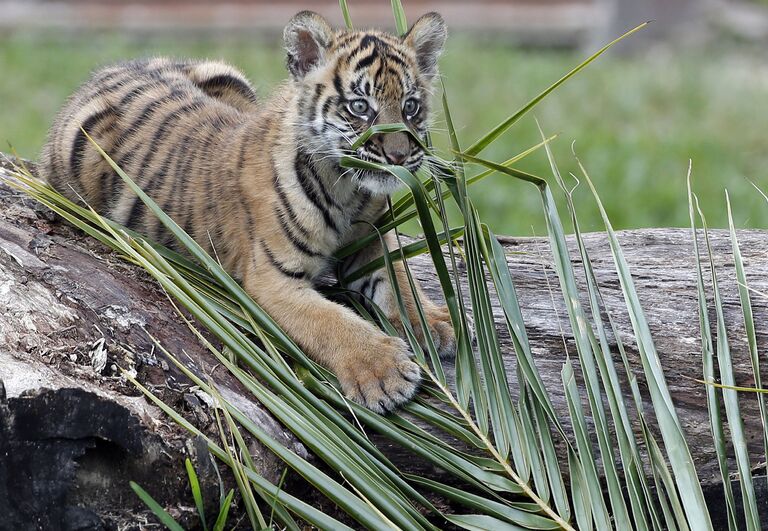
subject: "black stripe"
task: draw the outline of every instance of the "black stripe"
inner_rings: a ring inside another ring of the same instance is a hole
[[[386,73],[391,79],[395,79],[399,77],[399,72],[390,65],[387,65]]]
[[[324,86],[324,84],[319,83],[315,85],[315,87],[313,97],[313,105],[315,104],[322,94]]]
[[[373,281],[370,287],[370,293],[368,296],[372,301],[375,299],[375,295],[377,290],[383,281],[382,277],[381,276],[377,276]]]
[[[122,88],[134,78],[134,77],[129,74],[126,74],[125,77],[118,80],[109,85],[99,86],[91,93],[89,95],[91,98],[106,94],[110,94]]]
[[[407,63],[402,59],[396,55],[394,54],[390,54],[386,56],[387,61],[390,61],[394,63],[400,67],[404,69],[407,69],[408,67]]]
[[[335,88],[340,98],[340,102],[345,100],[345,92],[337,69],[334,75],[333,82]]]
[[[120,125],[119,133],[112,147],[112,156],[118,163],[122,160],[119,155],[126,149],[125,156],[132,160],[136,153],[136,147],[144,142],[142,137],[135,134],[136,130],[144,125],[151,115],[159,109],[163,104],[172,102],[183,93],[179,90],[182,85],[178,82],[174,82],[164,87],[172,91],[158,100],[151,101],[143,107],[138,118],[131,124],[126,126]],[[143,82],[124,94],[122,100],[116,105],[116,110],[122,121],[131,102],[138,99],[140,103],[146,101],[147,91],[159,86]]]
[[[161,206],[164,212],[175,219],[177,209],[173,208],[175,205],[179,205],[182,201],[177,195],[178,188],[181,183],[184,174],[179,171],[182,166],[186,166],[187,171],[190,163],[188,159],[192,157],[186,157],[191,141],[191,137],[196,133],[188,133],[182,140],[177,159],[181,163],[177,163],[174,169],[171,188],[168,193],[165,201]],[[168,245],[165,238],[162,243]],[[169,242],[173,242],[172,237]]]
[[[385,77],[391,79],[399,77],[397,72],[389,66],[386,66],[386,68],[379,68],[374,76],[374,84],[380,87],[383,83],[383,78]]]
[[[424,152],[420,150],[419,150],[416,155],[412,161],[409,161],[413,164],[420,163],[424,156]]]
[[[241,207],[247,219],[247,225],[245,228],[245,232],[248,236],[251,248],[254,246],[254,236],[256,224],[250,211],[244,199],[245,195],[239,180],[237,182],[237,196]]]
[[[167,115],[154,132],[151,140],[146,142],[149,147],[139,167],[141,171],[149,167],[158,150],[156,149],[160,144],[168,129],[173,123],[187,116],[185,113],[189,111],[196,110],[202,107],[202,100],[198,99],[185,104],[173,110]],[[146,192],[152,191],[154,178],[142,184]],[[167,170],[168,161],[167,157],[159,173],[165,174]]]
[[[350,33],[346,35],[345,35],[338,39],[337,44],[338,47],[342,47],[347,45],[357,38],[359,36],[355,33]]]
[[[280,184],[276,166],[273,156],[270,161],[273,178],[273,183],[279,199],[282,205],[283,209],[275,207],[275,214],[288,240],[299,250],[303,253],[311,257],[321,257],[325,258],[323,254],[313,251],[295,234],[293,230],[288,224],[285,218],[286,213],[295,226],[301,231],[305,238],[309,238],[309,232],[299,223],[296,215],[288,201]],[[285,113],[281,113],[281,118],[284,114]]]
[[[364,280],[360,286],[357,291],[364,297],[368,297],[366,295],[366,291],[370,285],[371,281],[371,277],[369,276],[364,279]]]
[[[207,196],[206,201],[204,221],[207,226],[209,222],[212,218],[212,212],[218,205],[221,195],[218,187],[213,186],[213,180],[215,174],[206,172],[203,176]],[[215,126],[213,131],[209,133],[201,148],[204,153],[209,153],[211,146],[219,136],[220,132]],[[223,182],[230,183],[236,178],[231,169],[226,172]],[[217,230],[221,230],[221,223],[217,223],[213,226],[214,234]],[[210,229],[211,227],[206,226],[206,229]],[[218,180],[221,181],[220,175]]]
[[[251,102],[257,102],[257,96],[251,87],[241,79],[228,74],[220,74],[207,79],[197,84],[200,89],[207,93],[217,90],[232,90],[243,96]]]
[[[375,87],[380,87],[380,77],[385,65],[383,61],[380,61],[378,65],[376,70],[373,75],[373,83]]]
[[[361,89],[361,84],[362,80],[365,76],[365,74],[360,74],[358,78],[353,81],[351,87],[351,92],[359,96],[364,97],[365,95]]]
[[[339,210],[342,211],[344,210],[340,204],[331,196],[327,190],[324,182],[317,173],[317,172],[314,166],[310,159],[305,167],[306,171],[310,172],[312,180],[317,183],[323,196],[323,198],[326,204]]]
[[[295,234],[291,228],[286,222],[284,214],[277,207],[275,210],[275,214],[286,237],[294,247],[304,254],[310,257],[326,257],[321,253],[319,253],[312,250],[302,241]]]
[[[99,80],[94,91],[88,97],[93,97],[107,93],[110,93],[118,89],[123,87],[133,80],[139,80],[148,85],[154,82],[163,82],[169,85],[169,80],[163,77],[163,68],[149,70],[134,68],[129,66],[120,71],[120,74],[125,74],[125,76],[109,85],[103,86],[103,80]]]
[[[388,50],[390,47],[390,45],[378,37],[374,35],[365,35],[360,42],[359,48],[362,49],[372,45],[376,48],[381,48],[381,50]]]
[[[137,197],[133,199],[133,203],[129,214],[124,223],[125,226],[134,230],[141,229],[138,224],[139,220],[143,217],[144,203]]]
[[[202,100],[194,100],[173,111],[167,116],[156,130],[151,141],[149,143],[148,151],[141,163],[140,168],[147,168],[156,153],[155,147],[160,139],[166,132],[167,128],[174,122],[179,120],[185,116],[184,113],[202,106]],[[153,191],[158,179],[162,179],[167,173],[172,157],[173,153],[170,153],[166,158],[160,168],[149,179],[146,183],[142,183],[142,188],[148,195]],[[143,203],[137,195],[134,199],[133,204],[126,222],[126,225],[130,227],[142,209]]]
[[[305,195],[310,201],[321,213],[326,224],[338,234],[341,234],[341,230],[331,215],[328,209],[322,202],[315,187],[306,174],[305,167],[311,162],[306,158],[297,153],[294,163],[294,169],[298,180]]]
[[[94,78],[91,82],[92,84],[90,88],[94,88],[86,95],[89,99],[105,93],[109,93],[123,86],[132,79],[133,79],[132,72],[122,69],[109,74],[101,78]],[[115,80],[116,76],[121,76],[119,79]]]
[[[356,64],[353,70],[358,71],[371,65],[379,56],[378,50],[375,47],[371,54],[359,60]]]
[[[119,67],[112,67],[117,68],[107,73],[107,70],[111,69],[108,67],[95,72],[93,80],[99,83],[105,83],[117,76],[123,74],[125,70]]]
[[[70,167],[72,176],[75,180],[79,179],[79,175],[81,168],[82,160],[87,141],[86,135],[83,130],[92,135],[95,127],[100,121],[112,114],[113,110],[110,106],[108,108],[93,114],[83,121],[76,133],[70,155]]]
[[[203,99],[195,99],[171,111],[163,120],[152,135],[152,139],[147,142],[150,148],[141,163],[141,168],[147,168],[154,158],[157,150],[152,148],[160,147],[158,145],[164,138],[168,131],[168,128],[175,122],[187,117],[187,112],[201,109],[203,106]],[[147,182],[147,187],[151,184]]]
[[[323,103],[321,111],[321,115],[325,120],[326,118],[328,113],[332,104],[333,104],[333,99],[334,98],[330,97]]]
[[[293,224],[305,238],[310,238],[309,231],[299,222],[298,217],[292,207],[280,183],[274,162],[272,159],[272,166],[274,178],[273,181],[277,194],[282,206],[282,210],[288,217]]]
[[[162,196],[162,189],[164,184],[170,181],[170,188],[167,193],[165,202],[161,206],[162,210],[175,220],[177,209],[173,208],[179,202],[177,197],[173,193],[177,185],[178,178],[177,171],[180,165],[186,161],[186,154],[189,148],[191,137],[195,134],[196,128],[191,127],[189,133],[179,142],[174,146],[173,150],[169,153],[164,162],[163,173],[163,179],[161,183],[161,193],[158,195]],[[161,239],[166,246],[173,247],[174,237],[168,238],[170,234],[159,219],[155,227],[155,234],[151,235],[160,243]],[[172,162],[174,171],[168,173]],[[145,189],[146,193],[150,189]]]
[[[146,83],[142,83],[124,94],[118,105],[121,108],[129,104],[132,100],[141,95],[144,94],[145,91],[150,85]]]
[[[204,100],[200,99],[194,99],[189,102],[171,111],[165,118],[159,127],[155,131],[149,143],[152,147],[157,146],[159,142],[167,132],[168,127],[173,123],[185,117],[187,112],[201,109],[204,105]],[[146,167],[154,156],[156,150],[151,150],[145,157],[142,163],[142,167]]]
[[[264,241],[265,240],[260,240],[260,243],[265,254],[269,260],[272,265],[277,269],[284,275],[296,279],[304,279],[308,275],[303,271],[298,271],[287,268],[284,264],[277,260],[274,255]]]
[[[95,79],[91,80],[87,91],[83,90],[83,96],[85,100],[90,100],[100,96],[109,95],[121,88],[133,78],[124,71],[115,74],[126,74],[115,81],[112,79],[116,76],[112,76],[108,79]]]
[[[236,163],[236,172],[239,179],[244,166],[245,159],[247,152],[247,148],[251,146],[251,140],[250,135],[242,134],[241,137],[241,143]],[[258,137],[260,138],[263,130],[258,129],[256,133],[259,133]],[[254,146],[257,142],[253,142]]]
[[[275,187],[282,206],[281,211],[285,213],[293,224],[305,237],[309,237],[309,231],[299,222],[298,218],[288,200],[277,179],[275,179]]]
[[[114,159],[116,163],[120,168],[130,174],[129,165],[133,160],[137,152],[136,150],[131,150],[121,157]],[[122,183],[122,180],[116,172],[112,172],[112,177],[111,186],[113,191],[117,188],[120,183]]]
[[[184,210],[186,215],[183,220],[181,224],[182,229],[186,232],[189,236],[197,241],[195,230],[196,227],[193,224],[194,218],[193,220],[194,209],[188,204]]]
[[[322,84],[316,84],[315,87],[314,93],[311,97],[308,110],[309,114],[308,122],[312,124],[315,120],[317,115],[317,105],[322,94],[323,86]]]
[[[357,197],[359,203],[355,209],[354,214],[350,218],[351,220],[360,221],[356,219],[363,211],[368,204],[368,199],[370,199],[371,193],[366,189],[362,189]]]
[[[184,94],[183,92],[174,87],[168,94],[147,104],[140,112],[138,117],[127,127],[123,131],[118,137],[115,144],[120,145],[128,137],[136,137],[137,130],[142,127],[158,109],[167,103],[170,103]]]

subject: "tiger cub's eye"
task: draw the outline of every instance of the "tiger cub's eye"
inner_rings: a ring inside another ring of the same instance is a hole
[[[413,98],[406,100],[403,106],[403,111],[407,117],[411,117],[416,114],[419,108],[419,104],[417,100]]]
[[[353,114],[360,115],[364,115],[368,112],[369,106],[365,100],[361,99],[350,101],[349,105],[349,109]]]

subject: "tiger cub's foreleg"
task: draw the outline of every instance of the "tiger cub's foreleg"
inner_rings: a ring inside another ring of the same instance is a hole
[[[377,412],[383,413],[409,400],[416,392],[420,378],[420,367],[411,360],[411,354],[403,339],[388,336],[349,309],[325,298],[314,289],[308,280],[288,277],[267,263],[252,265],[246,273],[244,287],[285,332],[297,342],[310,357],[335,373],[346,396]]]
[[[401,336],[405,337],[404,329],[399,306],[386,269],[382,268],[365,277],[355,280],[346,287],[360,293],[363,304],[369,307],[371,302],[381,308],[387,318],[398,330]],[[418,296],[433,340],[439,354],[444,357],[454,355],[456,348],[456,342],[447,307],[435,304],[423,291],[418,282],[414,279]],[[393,264],[399,290],[413,331],[421,346],[426,349],[426,342],[420,322],[413,292],[410,286],[404,266],[400,260]],[[345,271],[351,271],[381,256],[383,247],[377,241],[349,259],[344,265]],[[391,232],[383,237],[389,250],[397,249],[397,241]]]

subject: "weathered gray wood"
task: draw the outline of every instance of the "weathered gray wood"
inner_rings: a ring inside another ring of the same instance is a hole
[[[262,424],[287,444],[302,449],[210,359],[174,313],[164,295],[146,275],[60,221],[52,221],[29,198],[0,187],[0,380],[4,380],[10,397],[41,387],[79,387],[109,398],[145,420],[146,429],[158,431],[151,420],[163,418],[110,368],[111,364],[137,367],[140,380],[160,386],[182,387],[179,376],[154,354],[144,328],[175,353],[188,352],[200,374],[210,374]],[[693,457],[704,481],[714,480],[718,472],[711,441],[703,386],[694,381],[702,374],[696,295],[695,265],[689,229],[648,229],[618,233],[630,266]],[[546,239],[502,237],[538,366],[557,412],[567,418],[560,372],[567,353],[574,360],[579,377],[579,363]],[[738,383],[747,386],[753,385],[738,298],[728,233],[717,229],[711,233]],[[644,394],[645,381],[633,341],[633,336],[605,234],[597,233],[584,235],[608,312],[615,319]],[[739,231],[740,242],[750,284],[761,352],[768,350],[768,296],[768,231]],[[743,396],[742,412],[753,456],[760,460],[761,430],[754,396]],[[515,356],[497,302],[493,302],[512,391],[516,394]],[[439,291],[428,256],[410,260],[414,274],[433,295]],[[104,337],[109,355],[108,366],[101,374],[93,371],[88,355],[95,340]],[[428,471],[423,465],[388,445],[384,446],[397,464],[410,471]],[[267,473],[279,469],[269,456],[262,453]],[[179,392],[176,401],[200,402],[192,394]],[[205,425],[206,407],[195,408]],[[573,258],[579,256],[569,238]],[[645,411],[653,409],[646,395]],[[583,276],[579,273],[579,286],[584,289]],[[585,295],[580,302],[588,308]],[[579,259],[573,259],[578,273]]]
[[[702,481],[716,480],[718,472],[710,431],[703,384],[695,382],[703,376],[692,235],[690,229],[645,229],[619,232],[618,237],[628,263],[657,348],[663,369]],[[567,408],[560,373],[567,354],[573,359],[581,390],[581,370],[565,305],[555,272],[548,242],[544,239],[500,237],[515,284],[537,366],[557,411],[567,419]],[[738,386],[754,386],[739,299],[728,230],[714,230],[710,233]],[[607,310],[616,323],[644,397],[644,410],[652,415],[653,409],[648,396],[632,330],[606,235],[592,232],[584,238]],[[768,231],[744,230],[737,233],[750,287],[759,348],[763,359],[768,348]],[[755,460],[763,462],[761,427],[755,394],[742,395],[741,405],[750,451]],[[517,383],[515,354],[498,302],[494,297],[492,302],[512,393],[516,396]],[[419,257],[408,262],[433,297],[439,292],[427,257]],[[589,306],[579,255],[573,238],[569,236],[568,243],[581,294],[580,302],[588,313]],[[625,403],[633,411],[625,375],[612,337],[615,363],[623,384]],[[711,323],[714,331],[716,320],[711,299],[711,283],[707,281]],[[705,253],[703,234],[699,234],[701,249]],[[708,261],[704,268],[705,278],[709,277]],[[768,373],[764,362],[763,383]],[[451,382],[454,376],[450,370],[447,375]]]

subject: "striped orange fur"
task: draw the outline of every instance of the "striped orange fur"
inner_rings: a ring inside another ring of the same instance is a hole
[[[159,242],[174,247],[173,238],[125,185],[87,140],[80,126],[172,217],[208,251],[215,251],[225,268],[240,280],[247,291],[313,358],[336,373],[346,396],[382,413],[410,399],[417,388],[421,373],[403,339],[387,336],[346,307],[323,298],[313,287],[313,280],[332,267],[332,254],[341,246],[366,234],[385,208],[387,196],[397,188],[399,182],[387,173],[343,170],[338,163],[344,154],[417,170],[425,155],[407,133],[377,135],[352,154],[349,143],[373,124],[404,122],[422,139],[426,135],[431,85],[447,32],[439,14],[424,15],[403,38],[377,31],[334,30],[320,15],[302,11],[291,20],[284,33],[290,77],[268,100],[259,101],[248,79],[233,67],[214,61],[192,62],[158,58],[121,63],[100,69],[68,100],[51,129],[40,159],[41,174],[55,189],[74,199],[81,198],[103,214]],[[379,271],[349,286],[380,306],[394,322],[399,322],[397,306],[385,272]],[[447,311],[422,296],[433,336],[445,355],[456,349]],[[346,260],[341,268],[350,268],[382,254],[378,243]],[[401,264],[396,269],[410,318],[417,324],[416,311]],[[389,247],[395,246],[391,236],[386,237]]]

